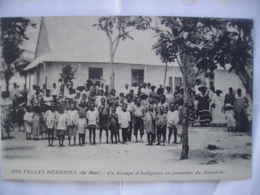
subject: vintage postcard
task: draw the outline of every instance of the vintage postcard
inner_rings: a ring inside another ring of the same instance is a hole
[[[85,181],[167,181],[200,180],[234,180],[251,178],[252,117],[253,33],[253,20],[247,19],[150,16],[65,16],[57,17],[1,18],[1,134],[2,178],[9,180],[62,180]]]

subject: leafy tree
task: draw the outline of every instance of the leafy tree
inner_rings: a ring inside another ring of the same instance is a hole
[[[73,80],[75,79],[75,75],[77,71],[77,68],[76,68],[70,64],[66,64],[62,69],[62,72],[60,73],[60,77],[58,81],[61,83],[61,92],[64,93],[64,87],[68,84],[73,85]]]
[[[150,25],[151,19],[150,17],[136,16],[110,16],[106,17],[100,17],[98,23],[93,25],[93,26],[97,27],[98,30],[101,30],[105,32],[107,37],[108,37],[109,42],[110,54],[110,64],[112,69],[111,73],[110,82],[111,88],[114,88],[115,73],[114,72],[114,58],[120,41],[124,41],[125,39],[129,38],[133,40],[133,37],[130,36],[130,33],[134,30],[146,30]]]
[[[218,55],[215,61],[220,64],[223,68],[228,68],[229,73],[230,72],[234,71],[240,79],[245,88],[246,91],[252,100],[253,72],[253,38],[252,34],[253,28],[253,20],[245,19],[230,19],[226,21],[226,27],[222,31],[223,36],[221,38],[218,43]],[[228,64],[231,67],[227,67]]]
[[[25,50],[20,47],[23,45],[24,40],[28,40],[29,39],[26,34],[27,27],[30,26],[36,28],[36,24],[31,22],[29,19],[28,19],[20,17],[16,18],[0,18],[1,32],[0,45],[2,50],[1,53],[2,57],[1,64],[1,72],[4,76],[4,77],[6,84],[6,91],[10,92],[9,91],[9,82],[12,77],[17,66],[16,65],[20,59],[24,51]]]
[[[201,18],[169,17],[159,17],[161,25],[154,28],[158,36],[158,40],[153,47],[157,55],[159,55],[162,62],[166,63],[177,62],[183,75],[184,99],[184,112],[182,153],[180,159],[187,159],[189,150],[188,139],[188,112],[187,108],[191,98],[190,93],[196,77],[202,74],[208,75],[214,71],[217,67],[219,65],[225,68],[228,62],[231,66],[230,71],[235,70],[238,75],[241,74],[240,79],[247,68],[246,62],[250,68],[251,64],[251,40],[250,36],[251,30],[247,27],[252,25],[246,21],[236,21],[225,19]],[[244,83],[252,83],[249,76],[245,76]]]

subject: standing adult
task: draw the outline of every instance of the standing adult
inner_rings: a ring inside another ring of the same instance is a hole
[[[20,95],[20,91],[17,84],[15,83],[13,83],[13,87],[10,91],[10,98],[12,101],[13,110],[12,113],[13,116],[12,117],[13,122],[17,122],[17,114],[18,102],[18,98]]]
[[[210,104],[212,108],[212,124],[216,125],[219,124],[219,125],[224,123],[226,122],[224,112],[223,114],[224,101],[222,96],[221,98],[220,94],[223,92],[219,89],[215,91],[216,95],[214,96],[213,97],[213,98]]]
[[[134,96],[132,97],[136,98],[138,93],[138,86],[136,82],[135,81],[132,85],[131,89],[133,89],[133,94]]]
[[[239,131],[247,131],[249,126],[249,123],[246,109],[248,106],[248,99],[244,96],[242,96],[242,92],[240,88],[238,89],[237,90],[237,95],[235,101],[234,107],[235,111],[236,125],[236,130]]]
[[[235,98],[236,100],[235,95],[233,91],[233,88],[231,87],[230,86],[229,91],[225,96],[225,98],[224,103],[227,104],[229,103],[230,104],[234,106],[235,100]]]
[[[166,91],[164,95],[165,95],[166,101],[169,106],[170,104],[173,100],[173,95],[171,91],[171,87],[169,86],[167,86],[166,89]]]
[[[29,92],[27,88],[27,86],[28,85],[24,84],[24,88],[25,89],[21,90],[20,94],[21,93],[23,100],[27,106],[28,97],[26,96],[28,96],[28,92]]]
[[[20,96],[20,91],[17,84],[15,83],[13,83],[13,87],[10,92],[10,99],[13,101],[13,105],[15,105],[19,96]]]
[[[37,106],[41,108],[43,101],[43,95],[40,91],[40,87],[38,86],[36,86],[35,91],[35,92],[31,97],[30,102],[33,108]]]
[[[125,85],[125,88],[123,92],[125,97],[127,94],[128,94],[130,89],[129,90],[129,86],[127,82]]]
[[[206,95],[207,88],[204,86],[202,86],[198,88],[200,90],[201,94],[200,96],[197,96],[198,102],[198,121],[201,125],[205,125],[210,123],[211,119],[211,117],[209,111],[209,98],[207,94]]]
[[[143,118],[145,114],[145,110],[143,106],[141,104],[141,100],[138,96],[136,99],[136,103],[133,108],[133,119],[134,129],[134,133],[136,140],[137,143],[138,141],[138,129],[140,132],[140,140],[142,143],[142,138],[144,134],[144,125]]]
[[[157,95],[160,96],[164,94],[164,87],[163,89],[162,84],[160,84],[158,89],[157,90]]]

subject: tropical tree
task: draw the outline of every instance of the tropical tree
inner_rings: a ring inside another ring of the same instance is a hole
[[[1,32],[0,45],[2,50],[1,53],[1,72],[4,76],[4,77],[6,84],[6,91],[10,92],[9,91],[9,82],[12,77],[17,66],[18,61],[21,60],[21,57],[24,51],[25,50],[20,47],[23,45],[24,40],[28,40],[29,38],[26,34],[27,27],[30,26],[36,28],[36,24],[31,22],[29,19],[28,19],[20,17],[16,18],[1,18],[0,20]]]
[[[146,30],[150,25],[151,19],[150,17],[136,16],[110,16],[106,17],[100,17],[98,23],[93,25],[93,26],[97,27],[98,30],[101,30],[105,32],[107,37],[108,37],[110,53],[110,63],[112,71],[111,70],[110,83],[110,88],[114,88],[115,73],[114,72],[114,58],[120,41],[123,41],[129,38],[133,40],[133,37],[130,36],[130,33],[135,30]]]
[[[58,81],[61,83],[61,92],[64,93],[64,87],[68,84],[73,85],[73,80],[75,79],[75,75],[77,71],[77,70],[78,69],[70,64],[64,64],[66,65],[62,68],[62,72],[60,73],[60,77]]]
[[[187,159],[189,150],[188,139],[188,112],[187,108],[190,101],[190,93],[194,84],[194,80],[200,75],[203,74],[206,76],[213,72],[219,65],[225,68],[228,62],[231,66],[230,71],[234,70],[240,78],[245,78],[240,80],[245,83],[245,87],[249,86],[252,82],[250,70],[252,59],[252,48],[251,29],[252,23],[240,20],[236,21],[225,19],[201,18],[169,17],[159,17],[161,25],[154,28],[158,36],[158,40],[153,47],[157,55],[159,55],[162,62],[166,63],[177,62],[183,75],[184,101],[183,141],[182,146],[182,153],[180,159]],[[247,71],[247,75],[243,74]]]
[[[253,38],[252,34],[253,30],[253,20],[247,19],[229,19],[226,24],[226,28],[222,30],[223,35],[218,43],[218,47],[219,51],[216,60],[222,67],[227,68],[229,72],[234,71],[240,79],[247,93],[252,100],[253,72]]]

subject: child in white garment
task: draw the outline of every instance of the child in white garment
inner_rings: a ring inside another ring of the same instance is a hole
[[[167,113],[167,125],[169,130],[168,139],[168,144],[170,144],[171,134],[172,136],[172,131],[174,131],[174,142],[172,143],[177,143],[177,130],[179,119],[179,113],[174,103],[171,103],[170,105],[170,109]]]

